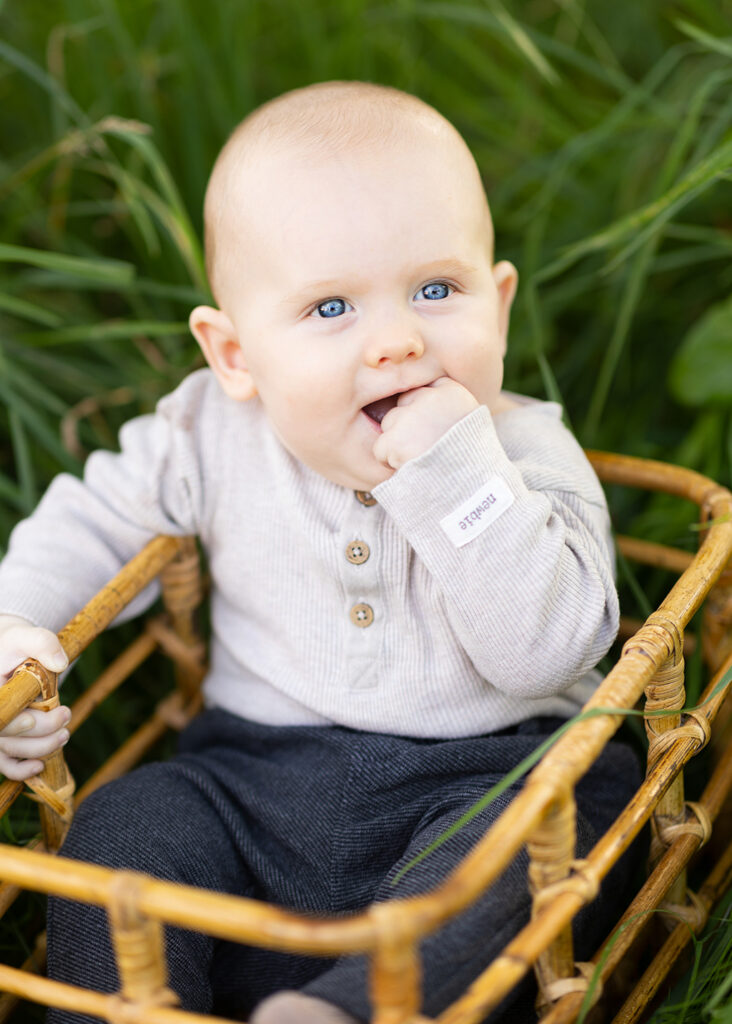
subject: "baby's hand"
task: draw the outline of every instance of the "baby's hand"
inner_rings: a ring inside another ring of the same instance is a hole
[[[386,414],[381,423],[382,432],[374,446],[373,452],[377,460],[396,470],[410,460],[424,453],[455,424],[480,405],[472,394],[462,385],[448,377],[441,377],[428,386],[409,391],[400,396],[395,407]]]
[[[6,726],[0,733],[0,773],[13,780],[24,780],[38,774],[43,768],[43,759],[67,743],[70,734],[65,727],[72,715],[67,707],[60,706],[48,712],[26,709]],[[5,683],[16,668],[29,657],[34,658],[50,671],[59,672],[68,666],[68,659],[55,634],[45,629],[34,626],[22,618],[0,614],[0,686]]]

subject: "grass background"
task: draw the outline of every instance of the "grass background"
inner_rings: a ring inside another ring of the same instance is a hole
[[[89,449],[114,445],[118,427],[130,416],[149,409],[200,361],[185,324],[190,307],[208,296],[201,254],[201,203],[208,171],[228,131],[254,106],[286,89],[329,78],[361,78],[397,85],[433,103],[463,132],[481,167],[496,223],[498,257],[514,261],[522,279],[511,328],[506,380],[512,390],[561,400],[582,444],[682,463],[730,485],[732,458],[732,62],[732,0],[616,0],[470,0],[466,2],[271,0],[5,0],[0,8],[0,556],[13,523],[31,511],[51,477],[61,469],[79,473]],[[610,496],[616,526],[626,532],[694,549],[691,510],[682,504],[613,492]],[[91,757],[139,708],[134,701],[113,706],[94,734],[79,734],[78,749]],[[637,615],[658,600],[667,581],[654,573],[638,573],[638,587],[622,579],[625,610]]]

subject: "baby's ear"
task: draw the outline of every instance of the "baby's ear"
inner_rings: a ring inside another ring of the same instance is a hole
[[[505,348],[508,332],[511,307],[517,289],[518,279],[518,273],[515,267],[509,262],[504,260],[494,265],[492,271],[498,294],[498,324]]]
[[[228,316],[220,310],[209,306],[198,306],[190,314],[189,325],[192,332],[225,393],[230,397],[238,401],[245,401],[257,395],[256,387],[247,366],[234,326]]]

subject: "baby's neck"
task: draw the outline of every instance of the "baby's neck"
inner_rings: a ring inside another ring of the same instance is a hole
[[[501,392],[495,402],[491,403],[490,407],[490,411],[493,416],[512,409],[519,408],[519,403],[504,392]]]

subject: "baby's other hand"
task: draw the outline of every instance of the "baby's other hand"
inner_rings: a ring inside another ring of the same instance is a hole
[[[450,428],[480,405],[473,395],[462,385],[449,377],[441,377],[428,386],[408,391],[399,396],[396,406],[385,415],[381,423],[382,432],[374,446],[373,452],[377,460],[396,470],[409,461],[424,453],[446,433]]]
[[[67,707],[60,706],[47,712],[30,709],[24,710],[0,732],[0,773],[13,780],[24,780],[38,774],[43,768],[43,759],[67,743],[69,733],[65,726],[70,721],[71,713]],[[0,615],[0,687],[5,683],[17,667],[30,657],[34,658],[50,671],[59,672],[67,667],[68,659],[55,634],[15,616]]]

